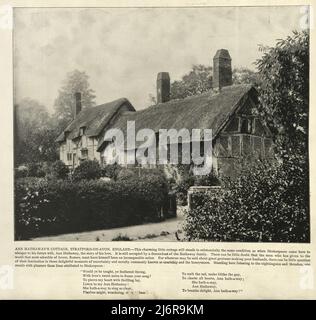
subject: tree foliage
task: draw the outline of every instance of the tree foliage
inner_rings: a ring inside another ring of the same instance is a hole
[[[295,153],[306,157],[308,146],[308,120],[309,98],[309,34],[306,30],[302,32],[295,32],[284,40],[279,40],[274,48],[262,48],[263,54],[262,58],[256,62],[259,71],[260,83],[259,89],[261,113],[263,118],[274,133],[277,150],[282,158],[288,157],[289,153],[293,154]]]
[[[56,130],[52,122],[52,118],[44,106],[35,100],[29,98],[25,98],[19,102],[19,104],[15,106],[15,165],[17,166],[24,163],[34,163],[42,161],[53,161],[57,159],[57,147],[55,143],[56,134]]]
[[[68,73],[59,92],[54,104],[55,110],[55,114],[57,118],[60,122],[60,126],[63,127],[72,120],[73,116],[72,112],[75,102],[74,94],[77,92],[81,92],[82,107],[85,108],[95,106],[95,98],[94,91],[90,87],[89,80],[89,76],[83,71],[75,70]]]
[[[90,107],[95,105],[95,96],[93,90],[89,88],[88,75],[84,72],[74,70],[68,74],[59,93],[54,105],[55,109],[55,113],[51,116],[45,107],[34,99],[26,98],[20,101],[15,107],[15,167],[27,163],[35,163],[49,161],[53,162],[58,159],[58,147],[55,141],[59,134],[72,119],[72,114],[73,106],[75,102],[74,97],[74,93],[79,91],[82,95],[82,107]]]
[[[300,202],[300,208],[306,217],[309,217],[309,174],[308,151],[308,128],[309,106],[309,31],[304,31],[300,32],[294,31],[292,35],[283,40],[278,40],[277,45],[272,48],[262,48],[263,56],[257,63],[260,78],[259,95],[260,100],[259,111],[261,115],[274,134],[275,147],[276,153],[281,162],[283,167],[287,172],[287,184],[292,186],[304,197],[305,201]]]
[[[171,85],[171,99],[182,99],[189,96],[200,94],[207,91],[211,89],[212,83],[212,68],[207,66],[201,65],[194,65],[191,71],[183,76],[181,80],[172,82]]]
[[[173,81],[171,84],[171,99],[182,99],[191,96],[201,94],[208,91],[212,88],[212,67],[203,65],[193,65],[192,69],[179,80]],[[252,84],[256,85],[258,80],[257,77],[257,73],[249,69],[245,68],[234,68],[233,71],[233,84]],[[151,97],[149,98],[153,101]]]
[[[238,84],[252,84],[257,87],[259,83],[258,73],[251,70],[247,68],[242,67],[240,68],[234,68],[233,71],[232,76],[233,80],[233,84],[237,85]]]

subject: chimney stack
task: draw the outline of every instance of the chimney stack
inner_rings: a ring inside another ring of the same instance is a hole
[[[82,108],[81,97],[81,92],[76,92],[75,95],[75,102],[74,113],[74,117],[75,119],[80,112]]]
[[[231,58],[227,49],[221,49],[216,51],[216,53],[213,59],[213,88],[216,89],[220,89],[223,87],[232,85],[232,75]]]
[[[157,76],[157,103],[162,103],[166,102],[170,100],[170,80],[169,73],[167,72],[159,72]]]

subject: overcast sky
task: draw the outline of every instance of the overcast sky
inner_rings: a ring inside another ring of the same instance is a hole
[[[15,101],[18,102],[26,96],[37,100],[51,110],[63,80],[68,72],[77,69],[85,72],[89,75],[91,88],[95,90],[97,105],[122,97],[128,98],[137,110],[149,105],[148,94],[155,94],[156,74],[161,71],[169,71],[171,80],[180,79],[182,75],[188,72],[193,64],[210,64],[217,49],[224,48],[228,49],[232,58],[233,67],[246,67],[254,69],[253,63],[260,55],[258,44],[274,46],[276,39],[287,37],[294,29],[299,30],[299,24],[302,14],[299,7],[261,7],[257,8],[247,7],[242,8],[232,7],[219,8],[121,9],[31,9],[25,8],[15,9],[14,31],[15,47]]]

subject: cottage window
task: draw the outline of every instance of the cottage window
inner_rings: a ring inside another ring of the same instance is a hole
[[[251,134],[253,129],[253,119],[245,118],[241,118],[241,128],[240,132],[243,133],[247,133]]]
[[[67,161],[72,161],[72,153],[67,153]]]
[[[80,127],[79,131],[79,135],[82,136],[85,134],[85,127]]]
[[[248,123],[248,133],[252,133],[253,124],[253,120],[252,119],[248,119],[247,121]]]
[[[82,158],[87,158],[88,156],[88,149],[83,149],[82,148],[81,153]]]
[[[243,133],[247,133],[247,119],[243,118],[241,118],[241,127],[240,132]]]

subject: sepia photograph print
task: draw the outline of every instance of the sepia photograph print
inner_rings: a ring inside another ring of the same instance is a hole
[[[310,34],[309,6],[285,6],[126,8],[31,8],[13,8],[14,164],[14,241],[81,241],[234,242],[310,243],[309,176],[309,67]]]

